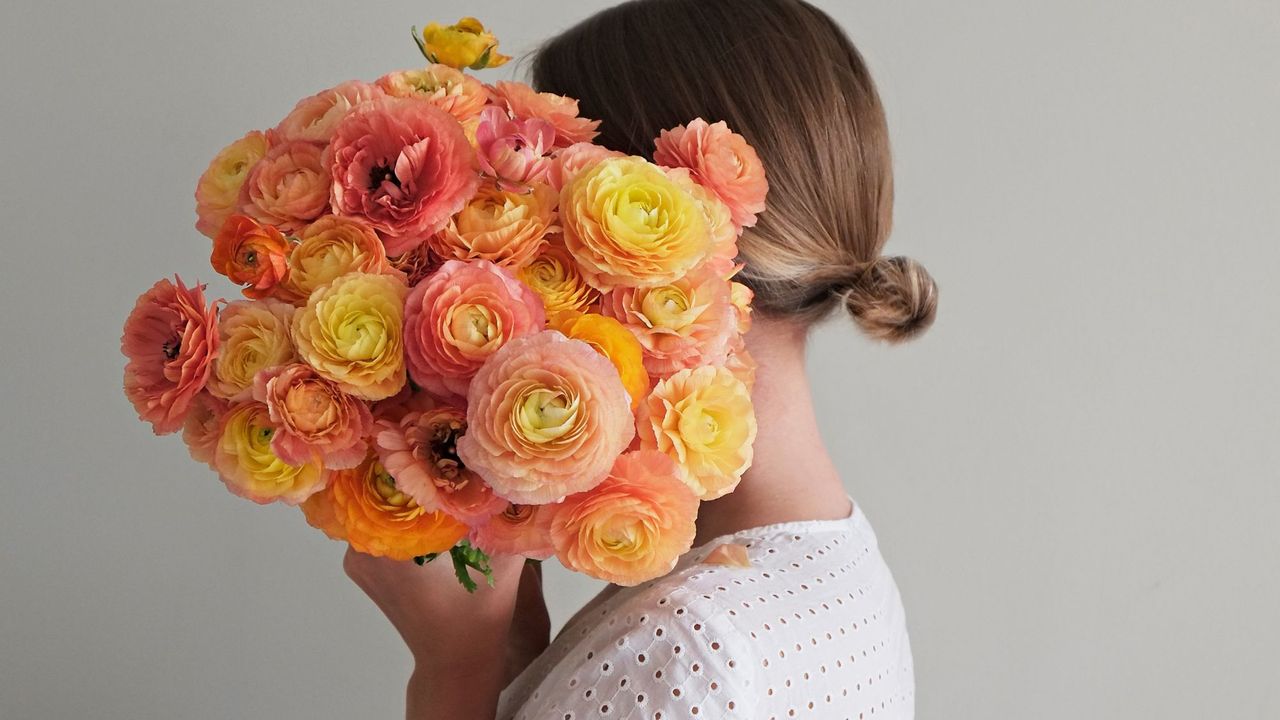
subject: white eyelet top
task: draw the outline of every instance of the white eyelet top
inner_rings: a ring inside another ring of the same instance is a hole
[[[909,719],[914,717],[913,665],[903,609],[896,584],[879,551],[874,532],[857,506],[845,520],[792,522],[751,529],[714,540],[688,552],[668,576],[621,591],[566,626],[549,648],[504,690],[498,720],[594,720],[598,718],[660,720],[720,719],[769,720],[812,718],[838,720]],[[746,546],[751,565],[746,568],[702,563],[712,550],[726,542]]]

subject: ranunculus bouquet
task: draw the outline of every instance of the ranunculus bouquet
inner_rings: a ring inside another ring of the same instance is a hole
[[[163,279],[140,297],[124,328],[125,394],[158,435],[180,431],[194,459],[209,465],[233,493],[259,503],[299,505],[309,524],[367,554],[423,561],[449,553],[463,583],[474,588],[468,567],[485,573],[490,553],[557,558],[571,570],[628,586],[662,575],[691,544],[699,502],[731,493],[750,463],[756,428],[750,396],[753,365],[741,341],[750,321],[750,290],[733,280],[738,237],[764,208],[767,185],[758,155],[723,124],[694,120],[657,137],[654,163],[591,144],[599,123],[579,116],[578,102],[508,81],[487,85],[462,71],[503,64],[495,39],[473,18],[451,26],[430,25],[416,38],[430,64],[366,82],[349,81],[301,101],[273,130],[250,132],[220,152],[197,183],[197,228],[212,240],[212,267],[241,287],[246,300],[207,302],[203,286]]]

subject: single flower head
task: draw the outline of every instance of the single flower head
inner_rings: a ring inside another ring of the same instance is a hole
[[[274,145],[264,158],[256,164],[245,183],[241,211],[288,234],[295,234],[312,221],[329,211],[329,194],[331,183],[328,169],[322,162],[322,147],[311,142],[296,141]]]
[[[446,65],[432,64],[425,68],[389,73],[378,80],[376,85],[388,95],[407,98],[425,98],[463,123],[478,117],[489,99],[489,92],[483,83],[469,75]]]
[[[254,399],[266,405],[272,422],[277,428],[272,440],[272,448],[278,457],[292,464],[303,464],[318,455],[327,469],[344,469],[355,467],[365,458],[369,446],[368,439],[374,429],[372,414],[365,402],[343,392],[335,383],[322,377],[310,366],[299,362],[262,371],[258,374],[253,391]]]
[[[324,145],[332,139],[335,128],[354,108],[384,95],[379,88],[360,81],[349,81],[299,101],[290,114],[270,133],[280,142],[304,141]]]
[[[335,472],[332,481],[332,499],[334,513],[339,519],[352,548],[365,554],[397,560],[408,560],[429,554],[446,552],[467,534],[467,526],[444,513],[427,511],[397,486],[396,482],[373,454],[357,468]]]
[[[505,267],[515,268],[525,265],[544,247],[546,234],[554,228],[557,194],[544,184],[533,185],[524,192],[504,190],[494,184],[485,184],[463,209],[449,221],[446,226],[430,238],[428,245],[440,258],[462,260],[486,260]]]
[[[200,178],[195,193],[197,204],[197,229],[211,239],[216,237],[226,219],[238,210],[245,182],[254,168],[266,155],[270,147],[268,135],[259,131],[252,131],[219,152],[211,162]]]
[[[261,504],[279,501],[291,505],[297,505],[324,487],[328,480],[328,474],[318,456],[308,458],[306,462],[295,465],[282,460],[272,448],[272,441],[277,431],[266,406],[257,402],[248,402],[230,408],[222,424],[222,430],[214,460],[214,467],[230,491],[237,495]]]
[[[354,272],[402,276],[390,263],[382,242],[368,225],[358,219],[328,215],[309,225],[302,231],[299,242],[289,254],[289,271],[283,284],[277,288],[277,295],[299,306],[305,305],[313,292],[341,276]]]
[[[294,362],[296,355],[291,338],[291,328],[294,309],[291,305],[270,298],[257,301],[239,301],[228,304],[222,311],[219,318],[219,333],[221,349],[208,384],[209,391],[216,396],[229,401],[238,402],[249,400],[252,396],[255,377],[261,371]]]
[[[299,357],[314,368],[319,375],[334,382],[345,392],[365,400],[378,400],[394,396],[406,382],[403,336],[403,308],[408,290],[401,279],[385,274],[356,273],[342,276],[312,294],[307,305],[294,314],[293,333]]]
[[[655,162],[668,167],[689,169],[695,181],[713,191],[730,209],[735,224],[738,228],[755,226],[757,214],[764,212],[768,186],[764,166],[756,152],[741,135],[732,132],[724,122],[710,124],[699,118],[686,125],[662,132],[655,144]]]
[[[232,215],[226,221],[215,239],[211,259],[212,267],[238,285],[247,286],[242,290],[245,296],[256,299],[266,297],[274,293],[277,286],[288,278],[288,258],[292,248],[289,242],[278,229],[270,225],[264,225],[247,215]]]
[[[513,120],[503,108],[490,105],[482,111],[475,133],[475,141],[481,170],[503,189],[518,192],[527,191],[531,184],[545,182],[552,163],[550,155],[555,149],[556,129],[548,121],[537,118]]]
[[[486,30],[480,21],[472,17],[464,17],[454,24],[446,26],[435,23],[428,24],[423,30],[420,38],[415,27],[414,38],[427,61],[459,69],[468,68],[475,70],[498,67],[507,63],[511,58],[498,52],[498,41],[494,34]]]

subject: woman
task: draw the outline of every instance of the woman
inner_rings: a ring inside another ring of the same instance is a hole
[[[910,718],[914,709],[911,654],[899,594],[861,509],[853,506],[820,438],[805,368],[805,341],[810,325],[840,309],[872,338],[896,342],[912,338],[932,323],[937,288],[922,267],[908,259],[880,255],[891,228],[893,185],[885,116],[865,64],[842,30],[827,15],[801,0],[637,0],[602,12],[545,44],[533,64],[534,84],[541,90],[580,98],[583,115],[603,120],[601,143],[620,152],[651,157],[658,131],[698,118],[726,122],[757,148],[770,178],[769,209],[741,239],[742,280],[754,290],[757,316],[746,342],[759,367],[754,393],[759,425],[754,464],[735,493],[702,506],[694,547],[665,578],[630,589],[608,588],[577,615],[549,648],[538,575],[511,558],[496,558],[497,586],[466,597],[441,563],[423,568],[348,553],[346,569],[395,623],[418,662],[408,690],[409,718],[670,718]],[[715,562],[724,545],[744,547],[751,566],[742,568]]]

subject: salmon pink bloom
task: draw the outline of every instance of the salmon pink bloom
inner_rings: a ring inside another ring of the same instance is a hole
[[[548,180],[552,187],[558,191],[571,182],[577,174],[603,160],[611,158],[624,157],[623,154],[592,143],[576,143],[560,151],[552,163],[548,173]]]
[[[539,119],[550,123],[556,130],[556,147],[564,148],[576,143],[589,142],[598,135],[599,120],[592,120],[580,117],[578,100],[550,93],[541,93],[522,83],[504,81],[498,83],[491,88],[496,103],[506,108],[513,117],[521,119]]]
[[[125,323],[121,343],[121,351],[128,359],[124,374],[124,391],[141,419],[151,423],[156,434],[171,434],[183,426],[193,400],[205,387],[219,350],[218,321],[218,301],[206,306],[201,284],[189,289],[175,276],[176,284],[166,279],[160,281],[140,297]]]
[[[329,211],[329,199],[330,179],[327,167],[322,164],[322,147],[313,143],[296,141],[275,145],[255,166],[246,181],[243,190],[241,211],[288,234],[295,234],[311,222]]]
[[[667,167],[689,169],[695,181],[711,190],[730,208],[735,225],[740,228],[754,226],[758,214],[764,211],[768,185],[764,167],[757,153],[742,136],[731,131],[723,121],[711,124],[700,118],[686,125],[663,131],[655,142],[654,161]]]
[[[544,560],[554,555],[554,547],[551,541],[550,524],[555,509],[554,505],[527,505],[507,504],[503,511],[492,516],[482,523],[472,528],[470,540],[472,544],[490,555],[518,555],[537,560]]]
[[[366,457],[369,444],[367,439],[373,432],[373,418],[367,403],[345,393],[334,383],[322,377],[309,365],[295,363],[261,371],[255,381],[253,392],[254,399],[267,405],[271,422],[278,428],[272,439],[272,449],[282,460],[295,465],[301,465],[318,456],[327,469],[348,469],[359,465]]]
[[[271,133],[275,140],[281,142],[304,141],[322,144],[329,142],[337,125],[356,107],[384,95],[379,88],[360,81],[349,81],[299,101],[293,110]]]
[[[213,460],[221,434],[221,424],[228,410],[228,403],[207,392],[201,392],[194,397],[182,429],[182,436],[192,458],[213,468]]]
[[[500,188],[515,192],[525,192],[532,183],[544,181],[551,164],[549,155],[555,149],[556,129],[549,122],[536,118],[513,120],[501,107],[489,106],[482,111],[475,136],[481,171],[495,179]]]

